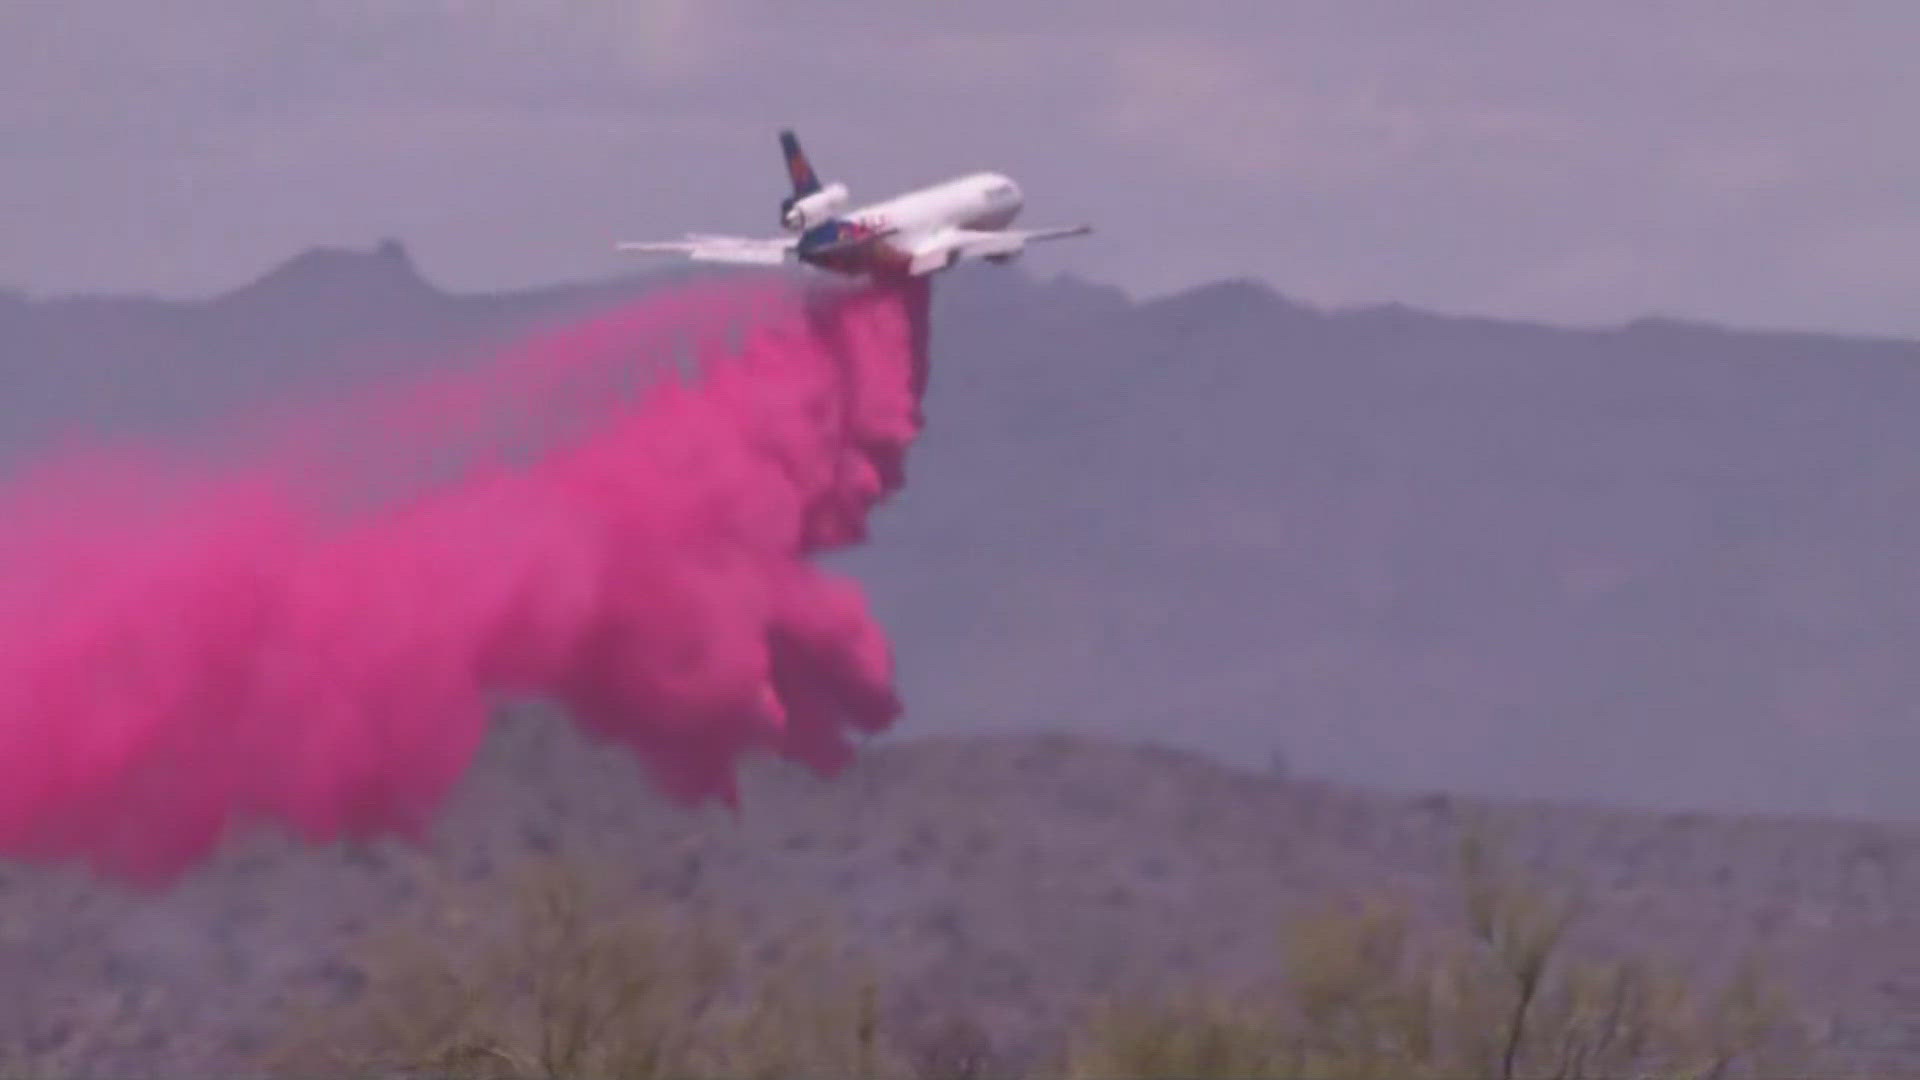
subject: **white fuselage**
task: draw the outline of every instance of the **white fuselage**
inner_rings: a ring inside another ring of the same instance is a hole
[[[1009,178],[998,173],[980,172],[916,190],[879,202],[841,213],[819,227],[807,231],[799,250],[800,259],[831,269],[856,272],[880,264],[904,264],[912,259],[918,246],[947,229],[989,231],[1007,228],[1020,213],[1024,202],[1020,188]],[[808,249],[816,244],[824,247],[875,234],[886,234],[883,240],[854,251],[813,253]]]
[[[1017,217],[1023,206],[1023,196],[1018,186],[1009,178],[995,173],[977,173],[910,192],[843,214],[843,218],[884,228],[895,227],[904,235],[920,234],[944,227],[954,227],[983,230],[1005,228]]]

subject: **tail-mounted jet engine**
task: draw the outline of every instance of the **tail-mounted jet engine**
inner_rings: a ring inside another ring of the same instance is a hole
[[[832,183],[807,196],[796,199],[790,196],[782,201],[781,223],[784,227],[792,231],[803,232],[833,218],[845,209],[849,200],[849,191],[843,183]]]

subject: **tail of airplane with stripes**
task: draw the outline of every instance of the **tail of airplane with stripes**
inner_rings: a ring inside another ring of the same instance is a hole
[[[792,186],[792,192],[783,209],[790,207],[793,202],[819,191],[822,187],[812,166],[793,131],[789,129],[781,131],[779,138],[786,169]]]

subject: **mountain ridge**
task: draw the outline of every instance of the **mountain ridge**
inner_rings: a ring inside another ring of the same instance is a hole
[[[124,304],[157,309],[241,304],[258,297],[278,294],[323,300],[327,285],[347,283],[367,293],[386,287],[413,299],[456,302],[542,296],[573,291],[595,292],[727,273],[703,267],[640,269],[612,275],[509,288],[454,291],[437,284],[422,270],[408,245],[397,237],[383,237],[364,249],[340,244],[319,244],[306,247],[237,284],[202,297],[166,298],[136,290],[37,294],[22,286],[0,288],[0,304],[30,307]],[[1578,324],[1522,317],[1439,311],[1390,300],[1333,305],[1311,304],[1254,277],[1232,276],[1134,298],[1120,288],[1064,271],[1042,282],[1018,269],[998,268],[984,272],[1019,278],[1028,286],[1052,286],[1121,299],[1130,306],[1159,310],[1201,303],[1237,302],[1243,307],[1274,305],[1298,313],[1334,319],[1356,317],[1386,321],[1407,320],[1505,327],[1529,327],[1574,334],[1677,332],[1883,344],[1920,344],[1920,338],[1833,330],[1749,327],[1709,319],[1652,312],[1608,323]]]

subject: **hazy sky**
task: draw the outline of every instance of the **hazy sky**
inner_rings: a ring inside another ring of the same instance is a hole
[[[1033,262],[1152,294],[1244,274],[1308,301],[1342,306],[1394,300],[1441,310],[1604,323],[1655,311],[1727,321],[1920,336],[1920,63],[1920,3],[1873,2],[1307,3],[763,0],[6,0],[0,17],[0,286],[196,295],[232,288],[303,247],[403,238],[435,282],[461,289],[544,283],[629,268],[611,242],[701,229],[777,235],[778,126],[796,125],[821,171],[866,196],[978,166],[1008,170],[1026,187],[1030,224],[1096,222],[1097,236],[1058,244]]]

